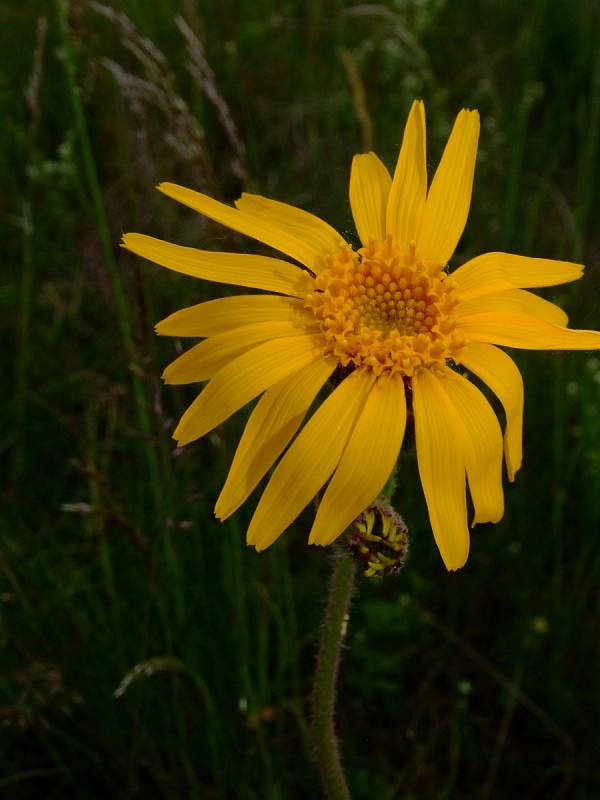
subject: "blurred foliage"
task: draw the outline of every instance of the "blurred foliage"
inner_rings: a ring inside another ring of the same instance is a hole
[[[459,107],[479,107],[483,129],[472,212],[456,261],[493,249],[585,261],[589,268],[581,284],[545,293],[568,309],[575,327],[598,327],[600,279],[598,217],[600,97],[599,9],[595,1],[394,0],[374,5],[324,0],[205,0],[57,2],[4,0],[0,8],[0,173],[0,222],[5,255],[0,291],[3,386],[1,547],[0,792],[10,798],[182,797],[287,799],[319,796],[307,735],[307,699],[328,567],[327,554],[305,546],[306,515],[269,551],[259,556],[244,546],[244,531],[254,501],[221,526],[211,512],[244,420],[244,413],[180,453],[169,436],[194,387],[162,389],[159,374],[181,345],[153,337],[152,324],[176,309],[228,291],[143,264],[117,248],[121,232],[134,229],[190,245],[243,250],[254,246],[152,191],[157,180],[179,181],[231,201],[245,186],[314,211],[354,237],[346,195],[351,156],[367,144],[392,168],[409,104],[416,95],[426,100],[432,169]],[[354,798],[591,798],[600,794],[596,763],[598,628],[600,425],[600,358],[590,354],[518,353],[526,384],[525,465],[508,490],[504,522],[475,529],[468,567],[446,575],[429,530],[412,451],[402,458],[396,501],[412,532],[411,559],[399,579],[362,581],[357,589],[340,687],[338,722]]]

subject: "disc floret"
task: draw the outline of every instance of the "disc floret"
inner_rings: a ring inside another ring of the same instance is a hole
[[[466,341],[457,332],[453,312],[458,302],[455,285],[444,271],[442,265],[422,261],[417,256],[414,242],[405,250],[398,248],[390,237],[383,243],[370,242],[356,252],[347,244],[328,257],[326,269],[311,280],[306,303],[320,322],[326,342],[326,354],[338,358],[342,366],[370,367],[376,375],[396,373],[411,377],[417,369],[443,363],[455,357]]]

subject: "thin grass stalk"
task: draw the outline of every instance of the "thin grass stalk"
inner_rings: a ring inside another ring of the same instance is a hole
[[[85,178],[91,198],[96,230],[116,305],[118,326],[129,364],[135,364],[137,359],[133,338],[131,321],[124,290],[113,253],[111,237],[103,202],[100,185],[90,142],[86,119],[77,85],[75,61],[70,41],[67,0],[56,0],[56,4],[61,44],[64,60],[68,92],[71,105],[76,136],[79,144]],[[138,423],[142,432],[147,438],[144,447],[152,491],[157,513],[161,508],[161,487],[158,460],[150,442],[151,426],[144,389],[139,376],[132,370],[130,374]]]
[[[584,118],[585,122],[583,144],[579,161],[578,175],[576,217],[576,241],[573,251],[573,261],[581,261],[584,256],[584,244],[594,200],[594,191],[597,185],[596,170],[593,166],[598,164],[598,153],[600,149],[600,45],[596,44],[590,80],[589,100],[587,97],[588,113]],[[571,288],[579,295],[581,288],[578,281]]]
[[[28,399],[28,381],[30,360],[31,324],[34,279],[33,238],[34,228],[33,224],[32,201],[33,191],[30,179],[23,199],[21,220],[22,238],[22,276],[19,303],[19,341],[16,365],[15,420],[16,439],[12,464],[12,475],[15,485],[19,483],[24,472],[25,458],[25,434]],[[46,46],[47,30],[47,17],[39,17],[37,22],[36,41],[31,72],[25,92],[25,97],[31,117],[28,133],[28,153],[30,164],[35,160],[36,141],[40,118],[39,95],[42,77],[43,60]]]
[[[33,229],[31,203],[28,196],[23,202],[22,221],[23,240],[22,253],[22,277],[20,297],[19,335],[19,345],[16,369],[15,414],[16,445],[12,465],[12,475],[15,485],[19,483],[23,474],[25,459],[25,431],[28,391],[28,379],[30,359],[31,320],[34,274],[32,238],[33,234]]]

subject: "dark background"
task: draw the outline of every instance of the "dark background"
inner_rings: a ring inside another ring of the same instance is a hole
[[[221,526],[211,513],[248,410],[180,453],[169,436],[195,387],[163,387],[159,375],[181,345],[153,335],[153,324],[178,308],[231,290],[163,271],[118,249],[121,232],[140,231],[184,244],[243,251],[257,247],[153,191],[158,180],[180,182],[231,202],[244,187],[310,209],[353,237],[346,191],[352,154],[373,147],[392,169],[410,102],[421,96],[427,105],[430,168],[436,165],[455,114],[463,105],[481,109],[482,130],[471,217],[453,264],[490,249],[582,261],[589,265],[582,282],[544,292],[568,310],[574,327],[598,327],[600,278],[598,217],[600,88],[599,10],[596,2],[403,0],[374,4],[288,0],[125,0],[108,4],[3,0],[0,9],[0,172],[2,379],[0,555],[0,794],[12,798],[319,798],[308,733],[308,696],[329,565],[328,552],[306,546],[308,515],[261,556],[244,546],[244,532],[256,498]],[[468,565],[447,575],[432,539],[411,450],[403,454],[395,501],[411,528],[411,559],[399,578],[360,581],[354,600],[338,700],[344,759],[355,800],[403,798],[597,798],[598,630],[600,423],[600,356],[588,353],[517,353],[526,383],[525,462],[516,484],[509,487],[503,523],[475,529]]]

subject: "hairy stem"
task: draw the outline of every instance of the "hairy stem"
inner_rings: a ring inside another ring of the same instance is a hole
[[[318,766],[325,794],[329,800],[350,800],[350,794],[341,763],[337,737],[335,731],[334,716],[337,680],[339,668],[341,649],[346,632],[349,606],[356,568],[355,561],[339,551],[335,557],[333,571],[331,576],[328,598],[321,631],[318,655],[313,688],[313,738]]]

